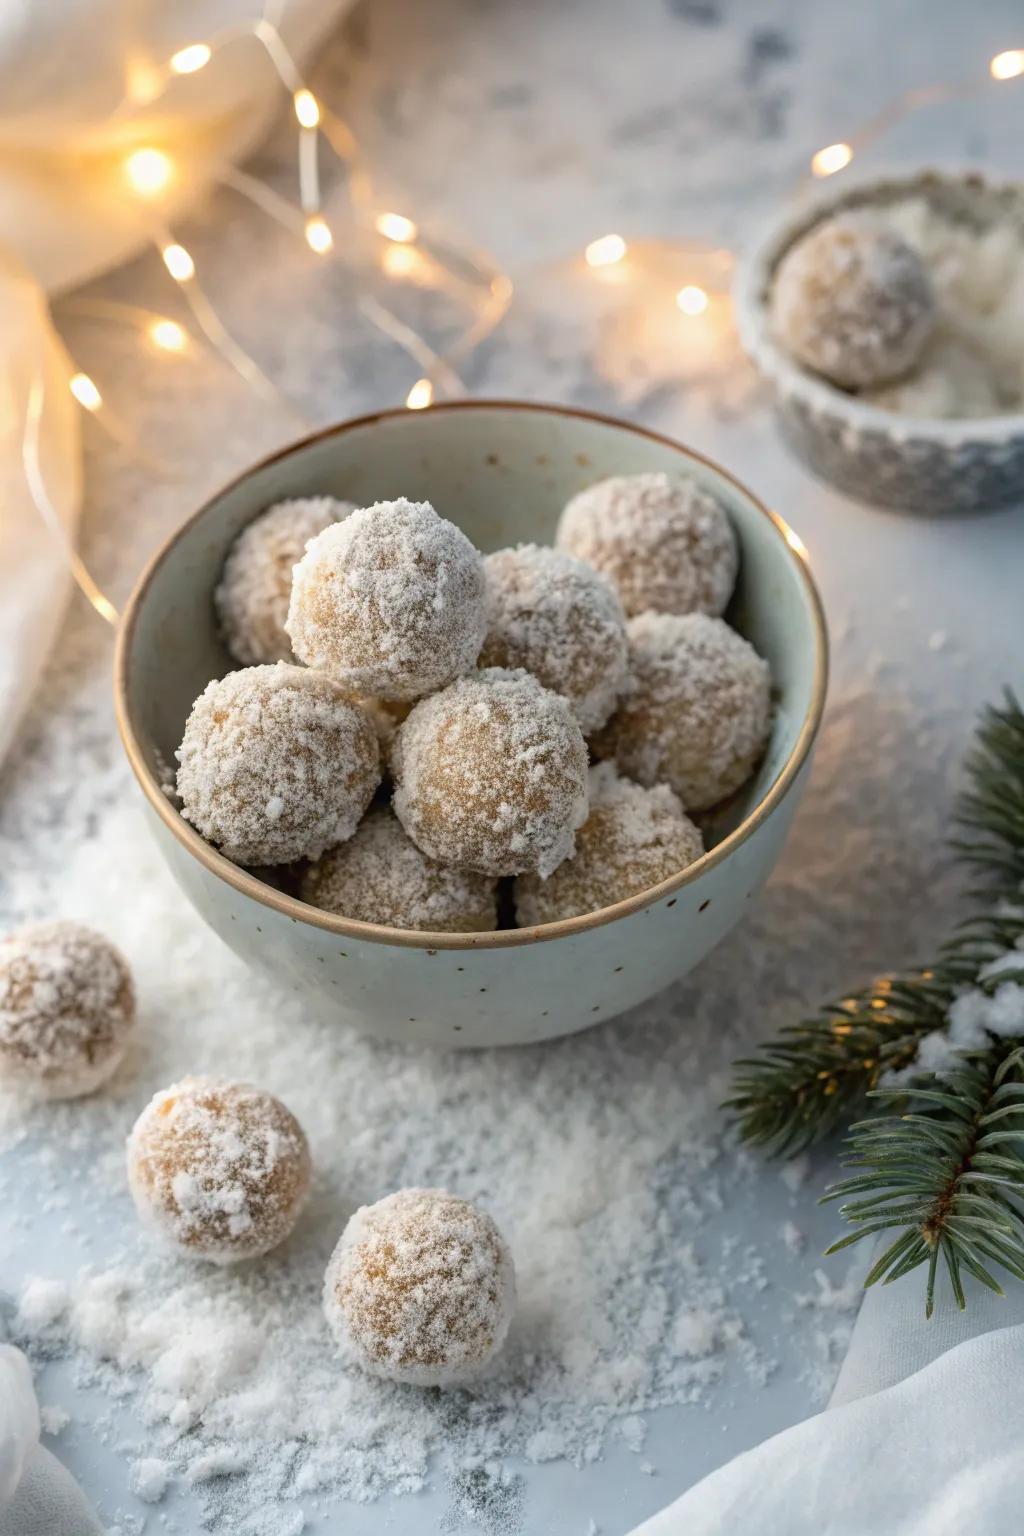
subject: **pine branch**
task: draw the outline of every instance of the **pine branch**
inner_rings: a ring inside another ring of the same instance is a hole
[[[958,988],[974,982],[980,965],[1011,948],[1024,929],[1024,714],[1009,689],[1001,707],[987,706],[981,715],[976,746],[967,760],[968,787],[958,802],[955,819],[963,835],[953,846],[959,858],[982,876],[974,899],[987,902],[989,911],[965,922],[934,965],[901,978],[887,978],[797,1024],[785,1028],[755,1056],[737,1061],[733,1093],[724,1106],[735,1115],[742,1138],[774,1154],[793,1155],[832,1134],[879,1086],[883,1074],[904,1069],[914,1060],[921,1038],[945,1027],[948,1008]]]
[[[1024,1199],[1024,1042],[999,1040],[987,1050],[964,1057],[962,1065],[925,1085],[903,1088],[900,1095],[911,1104],[908,1112],[868,1119],[851,1128],[852,1149],[843,1166],[861,1170],[829,1189],[823,1200],[843,1200],[839,1214],[856,1229],[826,1250],[831,1254],[878,1232],[895,1229],[899,1232],[872,1268],[864,1284],[889,1283],[927,1263],[925,1316],[932,1316],[938,1264],[943,1263],[959,1308],[966,1307],[962,1278],[964,1270],[1001,1296],[1002,1288],[991,1270],[1000,1268],[1024,1281],[1024,1214],[1017,1202]]]

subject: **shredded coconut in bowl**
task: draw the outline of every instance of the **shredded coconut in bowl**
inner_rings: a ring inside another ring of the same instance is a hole
[[[496,883],[492,877],[450,867],[427,856],[413,843],[389,808],[371,809],[350,841],[328,852],[304,874],[300,889],[301,899],[316,907],[363,922],[424,931],[464,933],[490,931],[498,926]]]
[[[331,524],[345,518],[355,505],[326,496],[282,501],[271,506],[243,530],[230,549],[213,600],[226,645],[236,661],[245,666],[295,660],[285,626],[291,592],[293,568],[301,558],[308,542]]]
[[[410,837],[426,853],[443,863],[499,877],[534,870],[546,876],[574,851],[574,834],[587,818],[587,748],[567,701],[545,688],[528,672],[490,668],[464,678],[417,704],[396,735],[391,752],[395,812]]]
[[[606,723],[625,684],[627,675],[627,648],[624,611],[612,583],[581,561],[559,550],[530,544],[498,551],[485,558],[488,597],[487,632],[480,658],[481,667],[522,668],[534,674],[542,684],[569,699],[585,735]]]
[[[135,1020],[134,988],[126,960],[103,935],[78,923],[60,921],[30,926],[0,939],[0,1085],[37,1098],[69,1098],[91,1093],[114,1072],[124,1056]]]
[[[399,499],[358,510],[313,539],[295,570],[287,627],[297,658],[338,678],[351,693],[389,700],[413,700],[444,686],[475,665],[486,628],[483,558],[457,526],[439,516],[428,503]]]
[[[708,809],[739,789],[752,772],[766,745],[771,722],[770,674],[768,665],[746,640],[721,620],[700,614],[678,615],[648,613],[629,621],[631,686],[609,726],[593,742],[598,755],[614,758],[622,771],[647,786],[668,783],[691,813]]]
[[[627,616],[650,610],[679,614],[697,611],[718,615],[725,610],[735,584],[739,559],[738,543],[727,514],[714,498],[691,479],[658,472],[608,478],[572,497],[563,511],[556,535],[557,546],[605,575],[617,589]]]
[[[562,864],[545,881],[532,874],[519,876],[515,886],[516,915],[519,927],[552,922],[601,909],[647,889],[681,871],[704,853],[702,834],[684,812],[676,794],[664,783],[648,789],[619,775],[613,763],[602,763],[591,770],[589,782],[590,815],[576,837],[576,855]]]
[[[140,1216],[167,1240],[195,1256],[217,1263],[229,1263],[264,1254],[283,1240],[292,1229],[309,1191],[310,1159],[306,1139],[297,1121],[277,1098],[249,1085],[213,1078],[186,1078],[155,1095],[135,1124],[127,1145],[128,1181]]]
[[[378,734],[365,713],[332,678],[303,668],[280,663],[239,670],[209,684],[192,709],[178,753],[177,789],[182,803],[182,815],[233,862],[252,866],[281,864],[303,857],[314,858],[353,834],[380,781]]]
[[[507,1247],[493,1219],[471,1203],[440,1190],[404,1189],[354,1213],[326,1269],[323,1304],[327,1321],[346,1361],[390,1380],[423,1386],[451,1386],[474,1377],[489,1363],[505,1341],[515,1304],[514,1267]]]

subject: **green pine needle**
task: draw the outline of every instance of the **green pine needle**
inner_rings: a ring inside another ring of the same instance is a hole
[[[878,1231],[898,1234],[870,1270],[866,1284],[891,1283],[926,1264],[925,1310],[931,1316],[940,1261],[958,1306],[966,1306],[963,1272],[1002,1295],[994,1268],[1024,1281],[1024,1217],[1016,1202],[1024,1200],[1024,1041],[991,1039],[988,1049],[963,1055],[961,1066],[938,1077],[923,1072],[897,1088],[885,1086],[885,1075],[912,1066],[922,1037],[947,1027],[949,1006],[960,988],[979,985],[990,993],[1008,980],[1024,984],[1024,963],[979,983],[978,970],[1024,941],[1024,712],[1009,690],[1002,705],[985,707],[967,767],[969,784],[957,807],[957,856],[981,877],[974,899],[986,907],[964,922],[932,966],[901,978],[887,978],[783,1031],[754,1056],[737,1062],[733,1091],[728,1103],[743,1138],[773,1154],[792,1156],[837,1131],[872,1097],[886,1100],[890,1112],[851,1126],[848,1176],[826,1194],[854,1229],[830,1247],[830,1254]]]

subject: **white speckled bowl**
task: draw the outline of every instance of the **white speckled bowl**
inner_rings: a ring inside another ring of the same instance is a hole
[[[147,801],[152,829],[177,880],[204,920],[244,959],[305,995],[311,1008],[380,1037],[445,1046],[513,1044],[563,1035],[624,1011],[689,971],[736,922],[778,857],[807,774],[825,695],[828,647],[821,606],[795,534],[727,474],[677,444],[623,422],[558,407],[470,401],[419,412],[391,411],[332,427],[264,460],[212,499],[171,537],[139,579],[122,622],[115,668],[116,703],[123,743]],[[561,506],[582,487],[607,475],[657,470],[691,474],[727,507],[741,542],[743,567],[728,617],[772,663],[777,705],[771,742],[757,774],[714,820],[706,857],[653,889],[596,913],[541,927],[472,935],[430,934],[359,923],[306,906],[224,859],[185,822],[160,787],[160,765],[172,763],[191,704],[209,680],[232,668],[215,626],[211,597],[228,547],[241,529],[268,504],[283,497],[329,493],[364,504],[401,495],[428,499],[485,550],[524,540],[550,543]]]
[[[985,510],[1021,499],[1024,482],[1024,414],[972,419],[926,420],[892,412],[863,402],[804,369],[775,342],[769,329],[767,302],[775,269],[788,248],[822,218],[849,208],[875,207],[913,196],[925,197],[952,219],[984,227],[996,218],[1010,218],[1024,235],[1024,186],[1017,182],[996,184],[976,171],[921,170],[870,177],[844,173],[770,226],[747,254],[738,270],[735,299],[738,330],[745,349],[772,389],[780,431],[789,445],[816,474],[857,498],[883,506],[932,514]]]

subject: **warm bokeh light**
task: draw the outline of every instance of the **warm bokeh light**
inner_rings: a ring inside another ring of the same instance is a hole
[[[422,266],[423,260],[419,253],[411,247],[406,245],[389,244],[381,251],[381,266],[389,277],[400,279],[410,276]]]
[[[584,254],[587,264],[592,267],[600,267],[616,264],[624,258],[627,248],[625,240],[619,234],[611,233],[594,240],[586,246]]]
[[[194,276],[195,270],[194,263],[188,251],[179,244],[169,244],[162,249],[161,255],[167,269],[172,277],[179,282],[186,282]]]
[[[97,387],[93,381],[87,374],[80,372],[72,376],[69,382],[69,387],[73,396],[83,408],[93,412],[99,409],[102,404],[102,397]]]
[[[1001,52],[992,58],[989,68],[992,78],[998,81],[1013,79],[1024,74],[1024,49],[1009,49]]]
[[[322,216],[316,215],[308,219],[305,226],[305,237],[311,249],[318,254],[325,254],[333,248],[333,236],[330,228]]]
[[[797,555],[806,561],[808,554],[807,548],[804,542],[796,532],[786,524],[783,524],[783,530],[787,542]]]
[[[184,47],[173,54],[169,61],[170,68],[175,74],[184,75],[194,73],[202,69],[209,63],[212,53],[210,46],[204,43],[196,43]]]
[[[316,128],[320,120],[320,110],[318,101],[310,90],[303,88],[296,91],[293,98],[295,114],[302,128],[311,129]]]
[[[389,212],[383,212],[376,217],[375,226],[378,232],[389,240],[400,243],[408,243],[413,241],[417,238],[418,230],[414,221],[400,214]]]
[[[430,380],[424,377],[417,380],[408,393],[405,404],[409,410],[419,410],[427,407],[433,402],[433,386]]]
[[[163,152],[154,148],[143,148],[130,153],[125,163],[126,173],[135,191],[141,196],[150,197],[155,196],[165,189],[171,178],[173,166],[170,158]]]
[[[839,142],[823,148],[816,152],[811,160],[811,170],[813,175],[823,178],[834,174],[849,165],[853,158],[853,149],[848,143]]]
[[[187,339],[186,333],[182,326],[173,320],[164,318],[153,322],[149,328],[149,337],[155,345],[165,351],[180,352],[184,350]]]
[[[676,304],[680,311],[688,317],[695,317],[705,312],[709,304],[709,299],[705,290],[697,285],[687,285],[680,289],[676,296]]]

